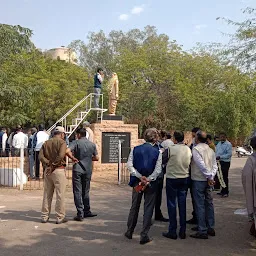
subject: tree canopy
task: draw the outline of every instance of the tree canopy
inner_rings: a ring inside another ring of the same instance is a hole
[[[61,61],[53,60],[49,58],[45,57],[43,53],[35,49],[30,39],[32,32],[28,29],[17,26],[0,25],[0,38],[7,38],[0,42],[1,55],[0,76],[0,114],[1,126],[14,126],[18,124],[36,124],[43,123],[48,124],[54,122],[59,118],[78,101],[85,96],[89,82],[88,73],[83,68]],[[6,47],[11,44],[13,47]]]
[[[201,126],[213,133],[225,130],[230,136],[235,137],[250,133],[255,124],[256,109],[253,103],[256,92],[252,77],[241,72],[236,66],[224,65],[218,57],[205,51],[192,53],[184,52],[177,42],[169,39],[167,35],[158,34],[156,28],[148,26],[143,30],[134,29],[127,32],[117,31],[111,31],[107,36],[102,30],[98,33],[91,33],[88,38],[88,43],[80,41],[75,41],[70,45],[77,51],[81,65],[87,68],[89,60],[93,72],[94,68],[100,65],[104,67],[108,75],[112,72],[117,72],[120,80],[120,101],[118,107],[118,113],[124,115],[129,123],[138,123],[141,131],[150,126],[161,128],[189,130],[194,126]]]
[[[239,22],[228,19],[224,19],[227,23],[236,27],[236,31],[234,35],[231,36],[231,39],[228,45],[226,45],[222,54],[228,58],[232,64],[235,64],[242,68],[246,70],[251,70],[251,69],[255,71],[256,67],[256,8],[247,8],[242,12],[249,16],[243,21]]]
[[[148,127],[153,126],[164,129],[172,129],[189,130],[195,126],[199,126],[213,133],[225,131],[233,138],[249,134],[255,126],[256,112],[256,107],[254,103],[256,95],[255,72],[245,73],[236,65],[225,65],[220,57],[210,53],[210,51],[185,52],[175,40],[171,40],[166,34],[158,34],[156,27],[148,26],[143,30],[133,29],[127,32],[119,31],[112,31],[106,35],[103,31],[90,33],[88,37],[88,42],[77,40],[71,42],[70,47],[76,51],[79,59],[79,66],[48,58],[41,52],[35,49],[30,39],[32,31],[18,26],[0,25],[0,38],[4,38],[3,44],[0,40],[0,115],[1,125],[32,124],[44,123],[49,124],[55,121],[74,105],[92,89],[92,78],[97,67],[103,67],[106,73],[106,81],[110,78],[112,72],[118,72],[120,87],[120,100],[118,104],[118,114],[126,116],[126,122],[139,124],[140,134]],[[6,50],[8,44],[12,45]]]

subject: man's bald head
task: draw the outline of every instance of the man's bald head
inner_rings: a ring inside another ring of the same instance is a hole
[[[207,133],[204,131],[198,131],[196,134],[196,141],[197,145],[199,143],[206,143],[207,141]]]

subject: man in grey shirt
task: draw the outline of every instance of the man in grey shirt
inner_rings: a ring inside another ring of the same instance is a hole
[[[75,141],[70,144],[69,148],[72,152],[79,161],[78,163],[74,164],[72,178],[74,199],[77,210],[77,216],[73,219],[76,221],[81,221],[85,218],[98,216],[90,211],[90,202],[89,198],[90,184],[92,173],[92,161],[98,161],[98,155],[96,145],[88,140],[86,137],[86,129],[82,128],[77,130],[77,137],[79,139]]]

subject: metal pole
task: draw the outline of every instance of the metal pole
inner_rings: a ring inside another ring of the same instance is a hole
[[[119,140],[118,147],[118,185],[121,185],[121,155],[122,151],[120,150],[122,150],[121,147],[121,140]]]
[[[23,190],[23,182],[24,166],[24,149],[23,146],[20,150],[20,190]]]

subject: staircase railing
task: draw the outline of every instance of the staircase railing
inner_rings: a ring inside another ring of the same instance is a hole
[[[82,122],[84,120],[91,110],[97,111],[97,118],[100,118],[102,121],[103,112],[108,111],[105,109],[103,109],[103,94],[100,94],[101,99],[100,103],[100,108],[95,108],[92,106],[94,97],[99,94],[91,93],[85,97],[81,100],[64,115],[51,126],[46,132],[51,133],[54,128],[59,124],[61,124],[64,128],[69,138],[76,129]],[[73,119],[71,124],[67,124],[67,118],[71,116],[70,115],[74,113],[75,109],[76,111],[80,106],[80,109],[77,114],[80,115],[74,119]],[[85,103],[85,107],[82,111],[81,109],[83,103]]]

